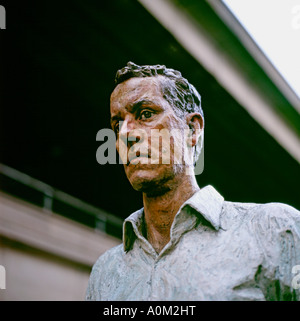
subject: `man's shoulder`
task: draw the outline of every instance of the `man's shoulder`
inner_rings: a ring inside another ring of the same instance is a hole
[[[86,293],[86,300],[100,300],[101,297],[99,291],[101,287],[101,283],[103,279],[110,277],[107,273],[110,273],[111,265],[115,263],[122,255],[123,250],[123,246],[124,245],[120,244],[108,250],[101,255],[99,257],[93,266],[90,276],[88,286]]]
[[[123,244],[120,244],[108,250],[99,256],[93,267],[93,270],[97,270],[100,266],[102,270],[109,262],[119,259],[123,256],[124,252],[123,248]]]
[[[254,210],[255,211],[265,211],[269,213],[272,212],[281,213],[286,212],[284,213],[288,213],[299,215],[300,211],[295,208],[287,204],[278,202],[261,203],[257,203],[249,202],[250,203],[244,202],[239,202],[229,201],[225,200],[224,203],[225,204],[230,207],[234,207],[243,210],[250,211]]]
[[[292,230],[296,228],[299,229],[300,227],[300,212],[292,206],[282,203],[277,203],[272,203],[261,204],[261,206],[257,208],[257,213],[254,213],[254,221],[260,223],[263,227],[275,229],[279,231],[288,230]]]
[[[276,202],[265,203],[261,204],[257,203],[249,203],[233,202],[225,201],[224,206],[227,211],[230,210],[235,212],[242,216],[245,221],[249,221],[255,225],[259,224],[260,226],[269,225],[280,227],[293,225],[297,224],[300,228],[300,211],[293,207],[287,204]]]

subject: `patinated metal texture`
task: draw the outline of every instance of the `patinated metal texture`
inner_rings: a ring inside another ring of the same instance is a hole
[[[170,242],[158,254],[143,235],[143,208],[132,214],[124,222],[123,244],[113,248],[100,257],[93,267],[86,295],[86,300],[299,300],[299,290],[293,288],[293,266],[300,264],[300,212],[290,206],[279,203],[258,204],[252,203],[237,203],[227,201],[210,185],[201,189],[182,205],[172,224]]]

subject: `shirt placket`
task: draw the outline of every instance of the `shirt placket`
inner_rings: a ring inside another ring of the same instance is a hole
[[[147,241],[149,245],[153,250],[155,254],[153,265],[151,271],[151,278],[150,276],[151,283],[151,287],[150,300],[157,300],[160,298],[160,294],[158,292],[160,283],[161,273],[161,262],[163,257],[166,261],[168,258],[168,256],[172,255],[172,251],[180,240],[181,236],[186,232],[192,229],[196,226],[197,222],[197,217],[190,211],[189,207],[185,207],[179,211],[179,212],[175,217],[170,232],[170,240],[158,255],[148,241]]]

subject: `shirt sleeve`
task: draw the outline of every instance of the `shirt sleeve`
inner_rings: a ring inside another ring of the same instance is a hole
[[[264,260],[256,276],[257,284],[263,292],[266,300],[277,301],[299,301],[300,297],[300,290],[297,284],[300,277],[296,275],[300,272],[300,212],[291,206],[279,203],[264,204],[254,220],[255,230],[256,237],[264,256]]]
[[[94,301],[96,300],[95,293],[95,275],[96,271],[95,270],[95,265],[92,270],[90,275],[86,292],[85,300],[88,301]]]
[[[93,266],[89,279],[85,298],[86,301],[100,301],[101,299],[100,293],[101,277],[101,266],[103,266],[103,257],[105,257],[105,255],[101,255],[98,259]]]

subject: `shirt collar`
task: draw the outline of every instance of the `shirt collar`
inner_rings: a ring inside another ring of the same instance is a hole
[[[224,198],[217,192],[213,186],[208,185],[197,192],[189,199],[185,202],[183,206],[188,205],[194,209],[199,213],[217,230],[220,228],[220,216],[224,200]]]
[[[204,217],[205,220],[208,221],[217,231],[220,227],[220,217],[224,200],[224,199],[216,190],[212,185],[208,185],[197,192],[189,199],[182,205],[175,217],[174,221],[180,222],[179,216],[183,212],[182,210],[187,206],[191,207]],[[143,215],[143,207],[141,209],[133,213],[127,218],[125,220],[123,226],[123,245],[126,252],[131,249],[136,238],[143,239],[142,233]]]

